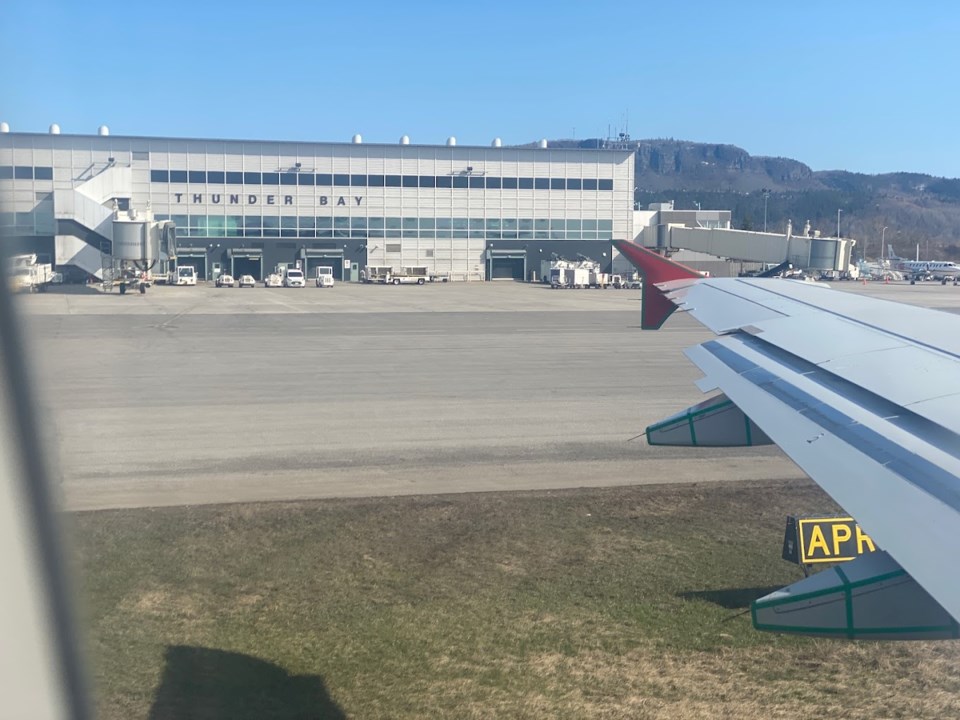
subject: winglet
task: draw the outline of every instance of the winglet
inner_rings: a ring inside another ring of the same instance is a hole
[[[613,244],[639,271],[643,277],[641,320],[641,329],[659,329],[676,307],[656,285],[660,283],[689,278],[698,279],[702,277],[698,272],[634,243],[621,240],[614,240]]]

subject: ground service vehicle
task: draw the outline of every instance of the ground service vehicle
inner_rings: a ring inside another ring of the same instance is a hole
[[[283,287],[306,287],[305,279],[303,271],[299,268],[293,267],[295,268],[287,268],[284,273],[283,280]]]
[[[232,275],[228,274],[222,274],[217,278],[216,285],[218,287],[234,287],[235,281]]]
[[[591,278],[593,274],[592,270],[586,268],[576,267],[557,267],[551,269],[550,282],[551,287],[555,289],[573,288],[577,289],[591,287]]]
[[[256,281],[252,275],[246,274],[248,275],[242,275],[239,279],[239,288],[248,287],[253,288]]]
[[[315,281],[317,287],[333,287],[334,283],[333,268],[330,266],[318,266],[316,269]]]
[[[197,283],[197,276],[196,269],[192,266],[189,265],[176,267],[168,273],[167,285],[186,285],[195,286]]]
[[[427,267],[402,267],[397,269],[393,269],[386,275],[385,283],[396,285],[405,284],[413,284],[424,285],[429,277],[429,272]]]
[[[282,287],[283,283],[281,273],[275,272],[266,276],[263,282],[265,287]]]
[[[575,268],[568,269],[568,277],[573,288],[578,289],[588,287],[591,285],[591,269],[577,267]]]
[[[44,292],[49,285],[57,281],[58,274],[54,273],[51,264],[43,263],[37,263],[37,256],[33,254],[11,256],[9,263],[10,287],[13,292]]]

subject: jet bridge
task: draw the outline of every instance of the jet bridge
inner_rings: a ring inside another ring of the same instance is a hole
[[[692,250],[731,260],[771,264],[790,263],[795,267],[804,269],[846,271],[850,264],[855,240],[844,238],[829,238],[792,235],[789,228],[786,234],[756,232],[719,228],[693,228],[673,225],[657,226],[657,232],[643,232],[640,239],[646,247],[659,250]]]

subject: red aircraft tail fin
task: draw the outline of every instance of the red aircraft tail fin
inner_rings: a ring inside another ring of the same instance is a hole
[[[639,271],[643,278],[641,320],[641,329],[659,329],[676,307],[657,286],[657,284],[682,279],[699,279],[703,277],[696,271],[634,243],[621,240],[613,240],[614,245]]]

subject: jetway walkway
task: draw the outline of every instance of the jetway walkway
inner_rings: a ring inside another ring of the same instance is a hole
[[[658,250],[693,250],[729,260],[773,264],[788,262],[802,269],[847,271],[856,240],[844,238],[828,238],[791,235],[789,228],[786,234],[768,233],[719,228],[694,228],[668,225],[658,227],[655,233],[642,232],[639,239],[647,247]]]

